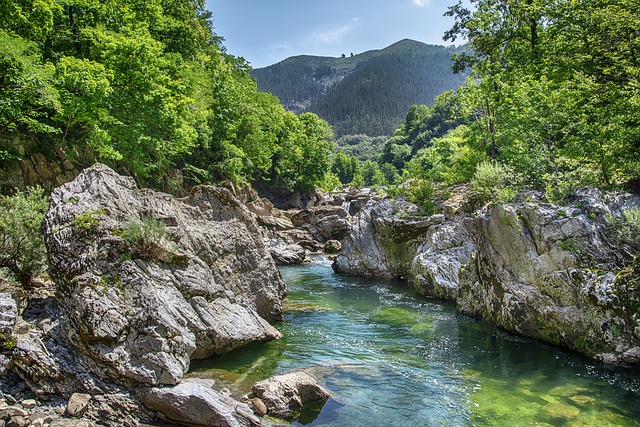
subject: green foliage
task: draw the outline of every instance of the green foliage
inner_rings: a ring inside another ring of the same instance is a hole
[[[43,133],[49,134],[59,132],[47,120],[47,115],[57,111],[60,107],[58,92],[53,83],[53,76],[55,69],[51,63],[43,63],[36,44],[9,34],[0,28],[0,157],[10,158],[10,154],[16,151],[9,136],[20,136]]]
[[[636,255],[640,254],[640,209],[636,207],[624,209],[622,217],[608,216],[607,219],[609,223],[613,228],[621,241],[631,246],[636,251]]]
[[[404,172],[406,178],[420,178],[448,184],[454,184],[469,181],[473,176],[479,163],[485,159],[484,154],[469,146],[466,141],[468,130],[467,126],[461,125],[441,137],[433,139],[428,147],[420,149],[407,164]]]
[[[436,206],[434,202],[434,188],[432,182],[425,180],[415,180],[410,182],[409,193],[409,201],[421,207],[423,211],[426,215],[433,215],[436,211]]]
[[[486,201],[507,202],[513,201],[516,194],[516,190],[512,184],[515,182],[515,176],[509,168],[494,161],[485,161],[479,164],[471,181],[473,188],[473,195],[480,200]]]
[[[34,276],[46,265],[46,250],[41,229],[43,219],[48,207],[48,198],[40,187],[29,188],[26,192],[17,192],[12,196],[0,196],[0,268],[6,268],[18,279],[25,288],[30,287]]]
[[[127,222],[121,234],[127,243],[130,254],[133,258],[138,258],[148,260],[157,260],[158,248],[162,248],[169,240],[169,236],[164,222],[151,218],[146,217],[141,219],[132,219]]]
[[[6,0],[0,7],[0,109],[0,162],[40,153],[53,160],[64,152],[79,169],[100,161],[137,178],[140,184],[168,189],[174,187],[180,175],[190,184],[261,180],[292,189],[312,188],[324,179],[333,145],[328,125],[313,114],[298,117],[285,111],[274,96],[259,91],[246,61],[227,54],[212,29],[211,14],[204,10],[204,2],[187,0],[133,2],[122,0],[99,2],[84,0]],[[175,169],[183,169],[183,174],[175,173]]]
[[[341,183],[345,185],[351,183],[357,175],[361,176],[360,165],[359,161],[354,157],[345,155],[339,152],[334,157],[331,168],[331,172],[337,175]]]
[[[362,164],[362,177],[364,186],[375,187],[383,186],[386,183],[385,178],[378,164],[378,163],[368,160]]]
[[[355,157],[362,162],[366,162],[367,160],[374,161],[378,158],[387,139],[388,138],[382,136],[374,137],[370,137],[364,134],[359,134],[355,135],[345,135],[336,140],[337,150],[346,155]]]
[[[511,167],[527,180],[527,184],[540,188],[550,187],[553,199],[566,192],[557,181],[559,177],[571,179],[578,185],[616,186],[638,178],[640,169],[640,148],[637,143],[640,132],[640,93],[638,89],[640,69],[636,53],[640,47],[637,31],[638,1],[553,1],[531,0],[516,2],[509,0],[471,0],[471,9],[460,3],[449,8],[448,15],[456,19],[453,27],[444,38],[453,41],[459,36],[468,40],[470,49],[455,58],[456,69],[473,68],[472,79],[459,95],[461,110],[470,118],[471,142],[492,158]],[[577,170],[581,173],[571,176],[566,174]]]
[[[103,209],[98,209],[94,210],[89,210],[85,212],[74,217],[72,221],[72,226],[77,229],[83,231],[89,231],[95,229],[100,224],[100,220],[97,216],[105,215],[107,212]]]

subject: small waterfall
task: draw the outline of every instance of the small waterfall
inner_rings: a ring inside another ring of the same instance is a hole
[[[349,215],[351,215],[350,208],[351,210],[351,201],[344,201],[342,204],[342,208],[346,210]]]

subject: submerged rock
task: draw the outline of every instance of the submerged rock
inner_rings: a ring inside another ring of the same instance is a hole
[[[315,379],[305,372],[298,371],[291,373],[275,376],[259,382],[252,387],[253,394],[261,400],[266,406],[269,414],[281,418],[294,418],[300,410],[306,404],[320,400],[325,400],[329,398],[330,394],[326,389],[319,385]]]
[[[74,181],[54,190],[44,228],[50,260],[50,274],[56,284],[57,310],[41,338],[21,337],[16,344],[15,359],[21,373],[32,389],[45,393],[98,392],[117,389],[113,383],[131,388],[141,385],[177,384],[188,369],[190,360],[227,352],[250,343],[278,338],[281,334],[266,321],[281,319],[285,287],[263,243],[256,222],[248,211],[227,190],[213,187],[195,187],[190,196],[183,199],[145,189],[139,191],[132,178],[118,175],[106,166],[98,164],[82,172]]]
[[[333,265],[336,271],[354,274],[389,277],[407,276],[421,294],[455,300],[460,311],[486,319],[509,331],[561,345],[611,364],[632,365],[640,363],[640,316],[633,307],[638,298],[630,287],[621,282],[619,272],[629,263],[634,251],[616,232],[612,225],[625,209],[640,206],[640,198],[628,195],[605,195],[589,190],[578,194],[571,206],[563,207],[537,202],[523,202],[508,204],[493,204],[478,211],[472,216],[462,214],[448,218],[438,215],[420,220],[411,215],[411,207],[392,201],[371,202],[353,219],[349,237],[343,241],[343,249]]]

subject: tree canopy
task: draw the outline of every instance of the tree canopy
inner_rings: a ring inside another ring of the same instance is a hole
[[[541,186],[568,179],[582,184],[612,186],[640,179],[640,27],[640,0],[471,0],[472,8],[465,8],[461,2],[449,8],[447,14],[456,20],[444,38],[451,41],[463,36],[469,42],[470,50],[455,57],[455,66],[459,71],[472,66],[472,79],[462,92],[461,105],[471,119],[470,132],[481,143],[487,155],[511,166],[533,185]]]
[[[299,117],[286,112],[276,97],[259,91],[244,60],[227,54],[220,38],[212,30],[212,16],[200,0],[104,0],[5,0],[0,8],[0,162],[15,159],[31,152],[41,152],[52,161],[63,152],[80,168],[97,161],[104,162],[148,185],[171,188],[172,171],[180,170],[188,182],[272,180],[277,184],[300,190],[318,185],[328,167],[328,153],[333,147],[327,125],[314,115]],[[292,175],[291,164],[301,165],[300,158],[311,152],[319,147],[301,173]]]

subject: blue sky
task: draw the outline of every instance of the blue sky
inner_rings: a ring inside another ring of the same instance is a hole
[[[291,56],[305,54],[325,56],[335,56],[355,54],[374,49],[380,49],[405,38],[413,39],[431,44],[445,44],[441,36],[453,25],[453,18],[442,16],[448,6],[456,4],[458,0],[324,0],[320,1],[302,0],[206,0],[207,9],[213,13],[214,28],[217,34],[225,39],[224,44],[231,55],[244,57],[255,69],[270,65]]]

